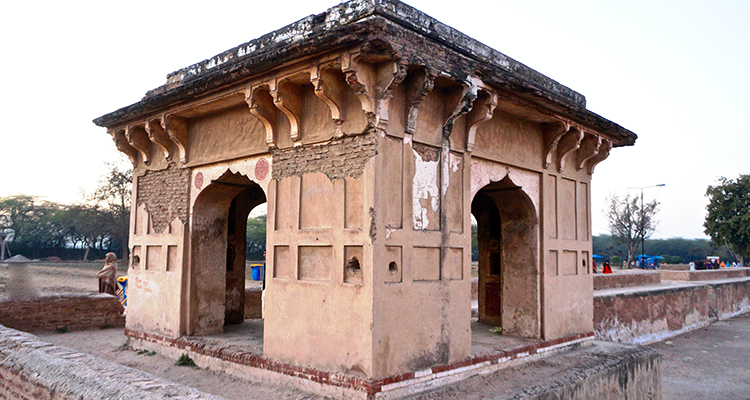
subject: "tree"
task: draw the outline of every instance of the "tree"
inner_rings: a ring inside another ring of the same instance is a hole
[[[266,222],[267,216],[264,214],[252,218],[248,218],[247,222],[246,239],[246,259],[251,260],[263,260],[263,253],[266,247]]]
[[[127,259],[127,244],[129,233],[132,184],[133,169],[114,163],[107,163],[108,172],[100,181],[98,186],[94,193],[88,200],[88,206],[101,214],[97,220],[99,222],[98,227],[102,235],[116,242],[122,246],[122,259]]]
[[[710,236],[717,245],[724,246],[744,265],[744,257],[750,255],[750,175],[741,175],[735,180],[728,179],[722,176],[719,180],[720,184],[708,187],[706,195],[709,199],[706,218],[704,224],[706,234]]]
[[[656,226],[655,216],[657,212],[659,203],[655,200],[645,204],[641,203],[638,197],[632,197],[628,195],[621,199],[616,195],[612,195],[608,201],[608,209],[604,212],[608,220],[610,233],[615,244],[622,244],[626,246],[628,259],[626,263],[630,266],[640,243],[651,236],[655,230]]]

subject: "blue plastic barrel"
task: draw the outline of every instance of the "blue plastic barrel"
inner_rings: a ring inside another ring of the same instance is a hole
[[[263,280],[262,279],[262,277],[263,265],[259,264],[253,264],[252,266],[251,264],[252,280],[257,281]]]

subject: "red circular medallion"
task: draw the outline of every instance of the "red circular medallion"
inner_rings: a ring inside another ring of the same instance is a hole
[[[268,161],[264,158],[262,158],[256,163],[255,170],[255,176],[258,181],[262,181],[267,177],[269,170],[269,165]]]
[[[201,189],[203,184],[204,178],[202,172],[198,172],[195,177],[195,183],[194,181],[195,186],[197,189]]]

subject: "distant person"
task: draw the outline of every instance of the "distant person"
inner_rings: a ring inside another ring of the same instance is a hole
[[[97,274],[99,281],[99,293],[107,293],[112,295],[116,295],[116,286],[117,260],[116,254],[111,252],[106,254],[105,259],[105,263],[102,269]]]
[[[726,268],[726,265],[724,261],[722,261],[720,265],[720,268]]]
[[[603,266],[603,273],[606,274],[611,274],[612,272],[611,266],[608,261],[606,261]]]

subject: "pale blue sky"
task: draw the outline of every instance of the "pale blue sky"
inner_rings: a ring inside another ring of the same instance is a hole
[[[750,12],[750,1],[575,1],[442,1],[412,0],[408,4],[587,96],[588,109],[639,134],[636,146],[615,149],[609,159],[598,166],[592,183],[593,233],[606,233],[606,222],[601,210],[609,193],[626,194],[627,188],[665,183],[667,187],[646,190],[646,200],[657,198],[662,204],[656,237],[702,237],[706,186],[715,182],[717,177],[750,173],[750,129],[744,119],[750,112]],[[337,2],[316,0],[267,2],[218,0],[210,2],[173,1],[83,2],[14,2],[3,6],[0,18],[0,72],[3,76],[0,145],[4,172],[0,177],[0,197],[20,193],[44,196],[52,201],[77,202],[80,188],[91,189],[103,171],[103,161],[119,157],[106,131],[91,124],[93,118],[138,101],[146,91],[163,84],[168,73],[204,59],[311,14],[322,12]]]

